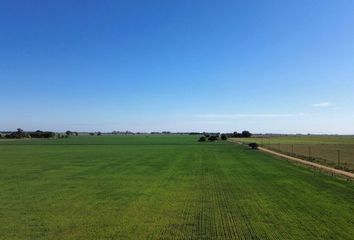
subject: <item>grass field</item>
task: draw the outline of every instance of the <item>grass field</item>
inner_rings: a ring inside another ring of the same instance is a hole
[[[245,142],[256,142],[260,144],[316,144],[325,144],[334,145],[338,144],[341,145],[346,144],[353,145],[354,147],[354,136],[329,135],[302,135],[294,136],[288,135],[290,136],[280,136],[260,137],[242,138],[241,140]]]
[[[332,167],[344,170],[350,172],[354,172],[354,136],[281,136],[277,137],[265,137],[239,138],[233,139],[247,143],[252,142],[256,142],[267,148],[293,156],[323,164]]]
[[[278,160],[268,155],[227,142],[205,143],[197,143],[197,137],[172,136],[122,136],[76,137],[58,140],[38,140],[0,141],[0,239],[354,239],[354,184]]]

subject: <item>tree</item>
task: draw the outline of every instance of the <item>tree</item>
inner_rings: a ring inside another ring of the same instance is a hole
[[[205,142],[206,141],[206,137],[205,136],[201,136],[198,141],[201,142]]]
[[[53,138],[55,137],[55,133],[54,132],[44,131],[42,131],[38,130],[34,132],[30,132],[29,134],[31,138]]]
[[[221,139],[223,140],[227,140],[227,138],[226,134],[221,134]]]
[[[74,132],[75,136],[78,136],[78,132]]]
[[[238,137],[242,137],[242,134],[239,133],[235,131],[233,134],[233,137],[238,138]]]
[[[248,131],[243,131],[242,133],[242,137],[247,137],[245,138],[251,137],[252,134]]]
[[[89,133],[90,136],[94,136],[95,134],[96,133],[91,133],[93,132]]]
[[[98,133],[97,131],[97,136],[101,136],[102,133],[99,131]]]
[[[72,133],[69,129],[68,131],[67,129],[66,134],[68,136],[72,135]]]
[[[5,135],[5,138],[13,139],[15,138],[19,139],[20,138],[26,138],[30,137],[30,135],[22,130],[21,128],[18,128],[16,132],[12,132],[10,133]]]
[[[218,137],[216,136],[209,136],[208,141],[214,141],[218,140]]]
[[[251,146],[251,149],[256,149],[254,150],[258,149],[259,145],[256,143],[250,143],[248,144],[250,148]]]

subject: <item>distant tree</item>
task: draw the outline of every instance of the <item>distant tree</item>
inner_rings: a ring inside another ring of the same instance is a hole
[[[95,134],[96,133],[91,133],[93,132],[89,133],[90,136],[94,136]]]
[[[227,135],[225,134],[221,134],[221,139],[223,140],[227,140]]]
[[[200,133],[198,132],[191,132],[187,134],[191,135],[200,135]]]
[[[206,141],[206,137],[205,136],[201,136],[198,141],[201,142],[205,142]]]
[[[12,132],[8,134],[5,135],[5,138],[14,139],[14,138],[18,139],[22,138],[26,138],[30,137],[30,135],[22,130],[21,128],[18,128],[16,132]]]
[[[99,131],[98,133],[97,131],[97,136],[101,136],[102,133]]]
[[[74,132],[74,135],[77,136],[79,135],[78,132]]]
[[[242,134],[239,133],[235,131],[236,132],[234,132],[232,137],[238,138],[243,136],[242,135]]]
[[[29,134],[31,138],[53,138],[55,137],[55,133],[54,132],[46,131],[42,131],[38,130],[34,132],[30,132]]]
[[[218,140],[218,137],[216,136],[209,136],[208,139],[208,141],[214,141]]]
[[[248,131],[243,131],[242,133],[242,137],[247,137],[245,138],[251,137],[252,134]]]
[[[259,145],[256,143],[250,143],[248,144],[250,148],[251,147],[253,149],[258,149]]]
[[[73,133],[69,130],[67,130],[66,133],[67,136],[71,136],[72,134]]]

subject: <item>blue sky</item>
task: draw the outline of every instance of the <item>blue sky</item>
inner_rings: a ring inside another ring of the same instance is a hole
[[[246,129],[256,132],[301,133],[333,133],[354,134],[354,1],[349,0],[245,1],[230,0],[206,1],[162,0],[94,1],[12,1],[2,0],[0,7],[0,130],[11,130],[20,127],[27,129],[93,131],[131,130],[136,131],[239,131]]]

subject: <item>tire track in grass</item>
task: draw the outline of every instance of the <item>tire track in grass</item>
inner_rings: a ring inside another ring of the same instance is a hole
[[[256,183],[252,182],[252,176],[262,176],[262,171],[258,171],[258,164],[251,163],[249,158],[245,158],[241,155],[238,155],[240,168],[244,170],[237,175],[231,175],[225,171],[224,171],[228,179],[233,183],[238,181],[243,182],[242,190],[249,195],[250,201],[244,201],[244,204],[240,204],[240,206],[243,210],[242,211],[252,216],[252,220],[248,221],[255,223],[255,220],[262,220],[264,223],[264,215],[270,215],[269,219],[278,219],[277,223],[281,223],[281,219],[276,216],[280,215],[284,217],[291,215],[287,207],[278,209],[278,214],[274,214],[274,212],[267,210],[266,206],[269,205],[263,200],[263,196],[258,193],[263,191],[257,190],[262,183],[258,182]],[[277,225],[276,229],[267,227],[262,224],[261,226],[257,225],[253,230],[257,235],[256,238],[267,239],[291,239],[295,238],[283,227],[283,224]],[[260,216],[260,212],[264,214]],[[279,232],[279,228],[283,230]],[[295,222],[289,225],[295,224]]]
[[[190,198],[185,199],[183,208],[180,213],[179,217],[181,221],[179,225],[174,225],[172,219],[156,234],[154,239],[246,239],[245,235],[250,235],[239,232],[234,227],[243,224],[241,220],[237,225],[229,207],[229,202],[220,182],[214,168],[218,166],[214,164],[215,159],[213,154],[207,156],[198,154],[193,156],[194,159],[198,159],[198,164],[193,171],[196,179],[192,184],[191,188],[195,194]],[[177,234],[174,230],[177,227],[179,231]]]
[[[301,186],[304,184],[297,184],[290,188],[286,186],[281,187],[275,186],[268,181],[268,185],[266,185],[267,181],[260,181],[255,183],[251,182],[244,187],[250,186],[258,188],[259,195],[256,191],[253,203],[254,203],[260,206],[266,202],[264,200],[274,199],[273,203],[277,203],[273,207],[275,206],[279,214],[273,214],[272,219],[277,219],[279,215],[282,219],[287,221],[279,225],[280,231],[277,232],[284,234],[282,237],[288,239],[294,238],[297,239],[305,234],[312,239],[327,237],[329,236],[323,233],[323,224],[313,224],[313,222],[317,222],[321,219],[323,219],[323,211],[326,209],[321,209],[321,207],[316,204],[309,208],[308,203],[301,194],[301,189],[313,189],[315,194],[317,188]],[[263,161],[256,164],[249,160],[247,161],[241,161],[248,176],[261,176],[266,177],[267,172],[282,172],[281,166],[276,164],[268,163]],[[303,182],[304,181],[298,174],[293,176],[285,176],[287,180],[294,180]],[[336,218],[332,218],[328,220],[326,219],[328,225],[336,224]],[[299,217],[294,217],[294,213],[298,214],[299,209],[305,209],[304,214],[299,215]],[[293,228],[300,228],[304,231],[299,232],[298,229]],[[254,175],[248,170],[253,169]],[[255,157],[253,161],[257,161],[256,155]],[[297,233],[289,235],[289,232]],[[291,228],[287,229],[287,224]],[[343,233],[338,233],[344,237]],[[267,231],[268,233],[272,233],[272,231]],[[275,239],[278,236],[273,235]],[[289,231],[292,227],[294,230]],[[260,195],[263,193],[267,193],[264,195]],[[297,198],[297,201],[292,201]],[[252,191],[248,190],[246,191],[250,192]],[[269,194],[271,192],[274,194]]]
[[[182,172],[187,173],[180,176],[179,181],[181,188],[178,192],[168,195],[165,201],[172,203],[177,201],[180,203],[179,206],[181,210],[170,214],[174,215],[170,217],[161,222],[161,226],[156,229],[150,234],[149,239],[195,239],[196,234],[198,226],[196,225],[194,210],[196,206],[196,200],[199,193],[195,191],[195,187],[190,185],[191,181],[196,176],[195,169],[193,164],[187,168],[184,165],[185,161],[196,158],[196,155],[191,158],[189,154],[185,154],[185,155],[181,157],[181,164]],[[167,208],[163,210],[170,213],[170,209]]]
[[[232,193],[232,189],[226,181],[225,176],[221,170],[219,162],[220,160],[217,154],[214,153],[214,163],[215,167],[214,168],[216,172],[215,176],[219,176],[215,179],[216,187],[216,191],[219,198],[219,202],[218,204],[222,212],[223,216],[226,216],[227,222],[232,225],[226,231],[237,231],[237,227],[241,227],[241,235],[239,234],[236,236],[241,239],[257,239],[254,233],[255,231],[248,218],[247,219],[247,215],[240,205],[236,204],[234,195]],[[226,227],[224,223],[224,228]],[[230,235],[230,233],[227,234]]]
[[[217,166],[213,167],[219,172],[215,176],[220,176],[216,182],[219,184],[218,189],[222,190],[217,195],[224,196],[224,200],[220,203],[224,203],[223,208],[227,209],[232,220],[240,218],[242,221],[235,223],[241,227],[243,238],[252,239],[278,239],[275,235],[271,234],[267,234],[266,230],[258,226],[254,226],[254,220],[250,214],[251,211],[242,204],[244,202],[244,198],[241,196],[245,193],[257,196],[255,190],[246,186],[249,177],[247,174],[245,175],[238,171],[233,173],[232,178],[226,174],[225,169],[224,171],[225,166],[222,166],[223,160],[219,153],[215,155],[215,162]],[[245,202],[256,202],[257,209],[261,209],[265,205],[260,201],[258,201],[259,197],[254,197]],[[239,155],[237,159],[238,163],[236,164],[240,164],[242,159],[241,160]],[[238,188],[238,194],[235,193],[235,183]],[[238,214],[235,218],[235,212],[238,212]],[[226,159],[229,159],[229,156],[226,156]]]

